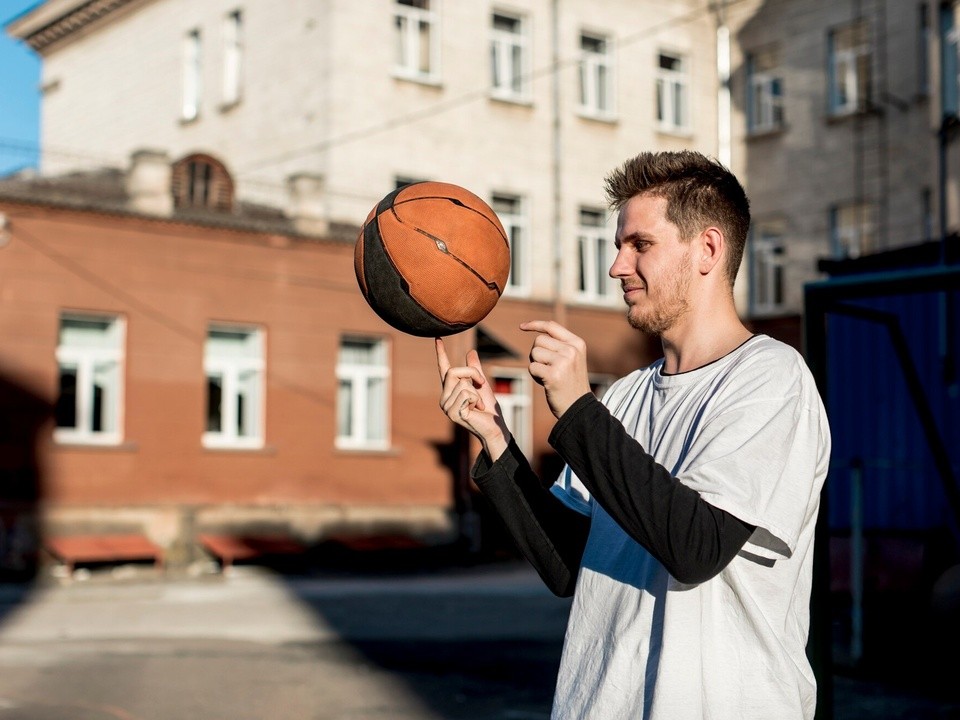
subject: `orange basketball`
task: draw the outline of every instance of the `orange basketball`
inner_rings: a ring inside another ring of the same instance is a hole
[[[501,223],[491,207],[475,194],[458,185],[428,181],[407,185],[388,194],[370,211],[355,245],[355,272],[361,292],[372,309],[386,322],[395,328],[411,335],[429,337],[445,336],[469,329],[488,315],[501,297],[510,269],[510,252],[508,239]]]

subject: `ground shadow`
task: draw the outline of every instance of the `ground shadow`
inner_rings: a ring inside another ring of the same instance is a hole
[[[0,620],[26,597],[38,572],[40,539],[39,534],[38,507],[43,491],[43,465],[40,446],[42,435],[52,417],[52,406],[25,384],[4,373],[0,373],[0,582],[5,590],[0,601]]]

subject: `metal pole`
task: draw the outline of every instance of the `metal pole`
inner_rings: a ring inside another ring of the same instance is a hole
[[[732,163],[730,75],[731,68],[730,55],[730,37],[729,28],[726,23],[726,0],[720,0],[717,6],[717,21],[718,25],[716,34],[718,87],[717,108],[718,159],[725,167],[730,168]]]
[[[864,565],[863,518],[862,496],[863,466],[861,459],[857,458],[853,462],[850,469],[851,495],[850,565],[851,597],[851,629],[850,652],[851,660],[856,664],[863,656],[863,617]]]
[[[563,300],[562,219],[562,154],[561,131],[560,54],[560,17],[559,0],[552,0],[551,8],[552,12],[552,118],[553,220],[554,298],[554,319],[562,325],[566,325],[566,312]]]

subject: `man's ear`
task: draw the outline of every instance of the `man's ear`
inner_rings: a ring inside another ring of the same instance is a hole
[[[703,275],[707,275],[720,265],[720,262],[725,250],[725,238],[721,230],[713,225],[703,231],[699,238],[699,254],[695,259],[699,272]]]

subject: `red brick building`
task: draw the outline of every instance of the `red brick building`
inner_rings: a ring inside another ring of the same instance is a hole
[[[359,293],[352,265],[356,227],[327,226],[310,218],[309,182],[293,183],[294,200],[287,211],[233,203],[225,169],[205,158],[226,188],[198,200],[177,187],[193,182],[183,161],[170,166],[145,152],[126,173],[111,171],[56,178],[11,178],[0,182],[0,330],[0,378],[7,389],[3,426],[17,429],[0,447],[5,483],[5,544],[10,555],[17,517],[36,517],[41,536],[118,532],[142,534],[166,550],[172,563],[196,557],[196,534],[207,531],[282,533],[310,544],[334,534],[397,531],[431,539],[457,537],[459,513],[471,499],[465,471],[477,448],[464,441],[437,407],[439,385],[432,340],[397,333],[374,314]],[[599,385],[653,358],[659,351],[624,322],[622,310],[553,305],[505,298],[476,329],[447,339],[457,357],[475,344],[534,465],[553,468],[546,439],[554,419],[525,369],[530,339],[516,327],[524,319],[562,314],[565,324],[589,342],[591,364]]]

